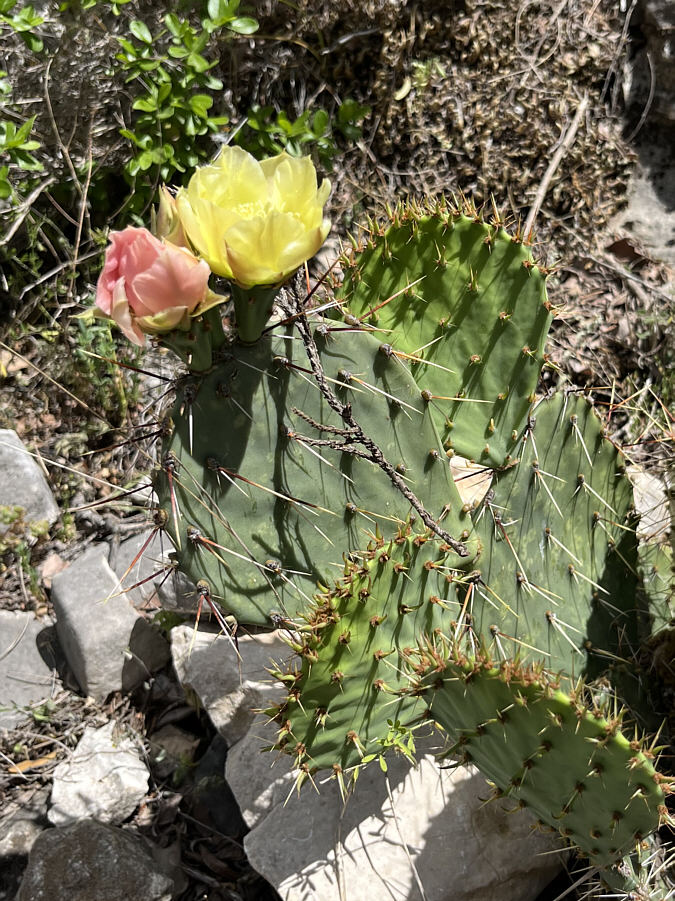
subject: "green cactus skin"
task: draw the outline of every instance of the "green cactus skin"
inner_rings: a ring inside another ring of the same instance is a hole
[[[416,649],[419,636],[437,629],[450,618],[442,598],[455,590],[452,580],[459,577],[449,561],[458,558],[443,551],[436,536],[416,535],[407,527],[394,541],[375,540],[356,562],[347,562],[344,578],[318,598],[316,607],[309,613],[301,644],[295,646],[301,661],[301,669],[280,675],[290,692],[280,707],[266,711],[280,726],[277,748],[294,756],[301,773],[333,768],[338,773],[360,764],[363,758],[382,749],[392,723],[404,722],[411,717],[415,701],[399,693],[409,679],[403,672],[403,660]]]
[[[573,677],[590,668],[595,676],[608,672],[624,683],[628,681],[643,627],[636,595],[637,576],[630,568],[636,557],[636,536],[631,524],[632,488],[622,469],[622,459],[613,445],[603,437],[600,422],[586,399],[561,394],[535,407],[517,465],[497,473],[485,501],[472,512],[480,551],[470,570],[458,571],[458,558],[441,557],[432,577],[420,555],[407,565],[406,579],[398,581],[396,601],[388,601],[388,585],[372,561],[367,563],[369,594],[368,608],[356,604],[360,583],[347,593],[338,589],[340,625],[327,627],[320,616],[311,616],[310,664],[305,661],[284,721],[291,719],[294,739],[306,747],[311,766],[327,767],[338,761],[342,769],[358,762],[358,753],[343,742],[350,728],[361,734],[357,698],[343,687],[331,683],[340,634],[347,628],[351,632],[345,671],[359,686],[381,676],[369,677],[369,606],[388,619],[378,628],[378,640],[387,638],[399,655],[416,642],[408,630],[404,642],[397,631],[396,605],[432,610],[427,627],[471,635],[477,647],[483,642],[496,659],[538,662]],[[386,720],[368,721],[367,740],[384,740]],[[312,726],[315,709],[328,710],[330,719],[319,729]],[[348,715],[342,719],[332,714],[331,704],[345,704]],[[416,624],[416,618],[406,618],[406,625]],[[398,549],[390,557],[396,564]]]
[[[546,295],[545,272],[535,265],[530,252],[520,239],[510,237],[500,224],[488,225],[471,208],[449,208],[440,203],[425,211],[412,206],[396,210],[387,229],[371,223],[366,243],[342,262],[346,278],[336,294],[343,304],[343,314],[391,331],[388,339],[395,351],[408,363],[436,418],[446,449],[491,466],[505,466],[515,454],[544,360],[543,347],[552,318]]]
[[[473,592],[469,608],[475,631],[486,638],[493,634],[493,654],[529,660],[543,660],[547,667],[575,676],[583,672],[594,677],[612,666],[616,668],[630,663],[648,626],[646,606],[636,601],[637,571],[637,545],[632,487],[624,472],[624,461],[618,450],[603,434],[600,421],[586,398],[560,393],[535,405],[518,452],[518,464],[496,473],[484,504],[473,514],[483,552],[474,564],[486,589]]]
[[[615,710],[613,715],[595,706],[590,687],[581,685],[569,692],[560,690],[543,669],[510,662],[497,664],[486,655],[465,654],[458,643],[436,639],[420,651],[415,667],[416,680],[407,691],[429,705],[424,717],[432,716],[448,733],[453,745],[450,753],[460,753],[464,762],[472,762],[497,786],[499,795],[509,795],[575,844],[596,866],[605,867],[615,863],[667,818],[662,780],[651,762],[651,754],[638,739],[629,741],[620,730],[622,714]]]
[[[341,417],[331,409],[315,383],[305,351],[288,326],[282,334],[264,338],[252,346],[230,345],[222,361],[204,376],[180,381],[172,417],[175,428],[164,444],[155,486],[181,569],[194,581],[205,581],[211,596],[241,623],[270,626],[297,617],[309,604],[317,582],[329,584],[343,567],[343,555],[364,546],[377,530],[392,535],[411,513],[410,503],[380,467],[349,452],[350,440]],[[351,402],[353,416],[433,517],[443,518],[443,528],[456,539],[471,530],[471,517],[463,510],[431,416],[407,368],[380,351],[381,341],[367,332],[331,330],[332,323],[318,323],[315,328],[317,347],[329,384],[342,402]],[[319,442],[311,447],[303,437]]]

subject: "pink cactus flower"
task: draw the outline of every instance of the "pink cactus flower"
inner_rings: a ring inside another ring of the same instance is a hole
[[[129,226],[122,231],[115,231],[110,234],[110,244],[106,251],[104,266],[97,284],[96,305],[105,316],[112,318],[133,343],[143,347],[147,334],[159,334],[175,329],[189,330],[191,318],[202,313],[224,299],[210,291],[208,284],[210,270],[206,261],[197,259],[189,250],[158,239],[148,229]]]

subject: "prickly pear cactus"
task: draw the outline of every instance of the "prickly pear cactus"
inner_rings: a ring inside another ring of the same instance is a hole
[[[652,835],[637,845],[631,854],[625,856],[623,860],[614,866],[602,870],[598,877],[597,889],[589,894],[589,898],[607,898],[607,886],[612,890],[612,897],[624,901],[671,901],[675,894],[675,873],[673,866],[672,850],[660,842],[657,836]]]
[[[415,533],[407,526],[392,540],[377,539],[353,561],[347,563],[344,578],[317,598],[317,603],[308,616],[301,643],[295,647],[301,661],[300,668],[282,676],[290,691],[284,704],[267,712],[279,725],[278,749],[293,755],[302,775],[329,768],[339,773],[360,763],[364,757],[382,751],[396,722],[408,723],[415,705],[402,691],[409,678],[403,671],[404,659],[415,650],[420,635],[431,633],[450,622],[445,596],[455,591],[454,581],[463,576],[452,568],[452,556],[435,535]]]
[[[412,513],[410,492],[453,539],[468,562],[475,551],[468,540],[472,522],[461,504],[431,416],[408,369],[381,350],[382,341],[367,332],[346,332],[318,320],[311,335],[324,385],[337,404],[332,406],[319,388],[307,354],[289,326],[251,346],[231,345],[209,372],[180,381],[172,417],[174,429],[163,445],[161,467],[154,484],[180,567],[193,581],[205,584],[212,597],[241,623],[271,626],[296,619],[309,605],[317,583],[330,584],[343,567],[343,556],[366,545],[377,530],[393,535]],[[356,422],[368,436],[361,442]]]
[[[452,752],[459,752],[463,761],[474,763],[497,786],[499,793],[516,799],[521,807],[530,808],[544,823],[555,828],[581,850],[595,866],[605,867],[618,861],[667,817],[661,779],[651,762],[653,756],[640,740],[629,741],[620,730],[623,712],[596,705],[593,690],[582,684],[563,692],[544,670],[509,662],[498,664],[486,655],[466,654],[461,643],[435,640],[422,649],[414,667],[416,677],[407,692],[422,699],[432,717],[446,729],[453,744]]]
[[[435,417],[447,451],[494,466],[502,466],[515,456],[544,360],[544,344],[552,318],[545,288],[546,273],[535,264],[531,253],[519,237],[510,237],[496,212],[490,225],[467,204],[452,208],[440,203],[426,209],[411,207],[397,209],[384,227],[370,222],[366,242],[344,261],[345,280],[338,294],[349,322],[357,320],[383,329],[395,355],[410,368]]]
[[[636,602],[635,533],[631,526],[632,490],[615,447],[603,437],[599,421],[585,399],[560,395],[538,405],[532,414],[518,465],[496,473],[487,497],[473,513],[478,552],[470,567],[458,568],[458,558],[422,535],[405,541],[414,548],[424,542],[424,554],[417,548],[413,555],[400,547],[369,549],[360,568],[353,564],[348,584],[328,593],[331,615],[325,621],[325,602],[309,619],[309,630],[299,651],[303,664],[280,718],[283,748],[303,747],[309,767],[356,764],[370,741],[383,743],[392,714],[406,724],[405,709],[385,696],[388,718],[372,716],[377,696],[362,687],[381,679],[388,686],[417,637],[436,628],[453,635],[465,635],[477,647],[486,646],[495,659],[543,663],[547,668],[576,676],[585,671],[629,671],[647,620]],[[385,677],[373,663],[371,646],[375,635],[388,656],[384,660]],[[400,569],[405,554],[404,578],[398,578],[395,593],[386,575],[391,566]],[[335,683],[336,658],[343,659],[348,682]],[[400,609],[417,611],[407,618],[405,641],[400,632]],[[373,615],[383,620],[376,633],[368,626]],[[349,633],[349,650],[341,649],[341,635]],[[359,743],[350,746],[347,733],[359,735]],[[315,710],[327,711],[319,726]],[[361,696],[369,701],[362,712],[359,702]],[[345,711],[341,717],[333,705]]]
[[[286,304],[283,320],[253,345],[212,343],[213,365],[200,358],[194,374],[181,380],[155,486],[179,566],[240,623],[282,627],[292,633],[298,662],[279,677],[289,690],[285,702],[269,712],[280,727],[275,747],[293,756],[302,782],[324,768],[339,776],[393,746],[411,755],[421,695],[463,754],[473,759],[496,784],[571,838],[599,867],[610,864],[658,826],[664,792],[645,749],[621,735],[619,715],[604,713],[597,692],[576,687],[577,676],[604,680],[606,698],[613,699],[610,683],[625,697],[642,697],[636,652],[650,630],[645,565],[639,562],[631,489],[620,454],[607,438],[588,400],[566,392],[534,404],[551,314],[542,271],[520,239],[508,237],[497,215],[489,225],[470,208],[399,208],[384,228],[372,226],[366,244],[344,260],[345,279],[331,320]],[[494,470],[488,494],[474,509],[461,503],[447,460],[457,452]]]

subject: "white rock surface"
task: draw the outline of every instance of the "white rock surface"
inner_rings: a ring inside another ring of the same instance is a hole
[[[127,596],[136,607],[151,604],[156,596],[155,580],[148,577],[160,572],[167,559],[171,546],[167,539],[162,540],[161,533],[152,534],[154,530],[146,530],[123,541],[116,547],[111,547],[109,562],[125,589]],[[158,581],[162,578],[159,574]]]
[[[170,656],[169,646],[164,636],[137,612],[120,586],[118,578],[107,563],[108,545],[100,544],[93,546],[66,569],[53,577],[51,597],[57,618],[57,631],[62,648],[78,683],[87,695],[100,699],[117,690],[130,691],[167,662]]]
[[[0,730],[13,727],[24,715],[20,709],[51,696],[55,681],[55,668],[57,652],[53,627],[48,620],[40,621],[30,612],[0,610]]]
[[[640,522],[637,529],[638,538],[642,540],[653,539],[659,540],[664,539],[671,527],[670,507],[665,482],[657,476],[647,472],[639,466],[632,466],[626,471],[634,487],[634,498],[636,510],[640,515]]]
[[[273,756],[259,749],[272,740],[269,729],[258,723],[228,754],[226,776],[248,824],[253,827],[244,842],[251,865],[276,887],[284,901],[374,901],[379,898],[396,901],[418,898],[417,879],[423,885],[427,901],[532,901],[561,868],[562,854],[546,853],[561,848],[557,838],[533,831],[533,819],[523,811],[511,815],[497,803],[483,804],[490,791],[481,775],[471,768],[439,769],[432,754],[420,750],[418,767],[412,769],[403,759],[391,759],[386,777],[375,762],[361,772],[355,791],[344,808],[335,782],[319,783],[319,795],[307,784],[298,797],[287,757],[272,766]],[[386,779],[392,792],[389,800]]]
[[[254,719],[254,710],[268,706],[278,697],[279,687],[266,670],[275,662],[293,656],[286,643],[275,633],[247,636],[238,639],[239,659],[230,640],[226,637],[204,632],[196,632],[190,624],[171,629],[171,648],[174,666],[178,679],[185,689],[194,693],[209,716],[214,726],[230,745],[246,734]]]
[[[98,729],[87,727],[71,757],[57,766],[54,772],[50,807],[48,814],[49,821],[58,826],[67,825],[83,818],[92,818],[102,823],[119,824],[130,816],[147,792],[149,776],[148,768],[141,759],[138,746],[130,737],[116,734],[115,723],[111,721]]]
[[[524,811],[511,815],[499,803],[484,804],[490,792],[482,776],[473,769],[440,769],[435,761],[438,741],[434,736],[417,739],[418,768],[399,758],[390,759],[386,777],[375,761],[360,774],[355,790],[344,807],[336,783],[325,774],[317,775],[318,793],[306,784],[299,796],[295,790],[291,758],[261,751],[275,740],[276,727],[259,714],[245,735],[227,751],[226,778],[250,831],[244,842],[251,865],[275,887],[285,901],[408,901],[419,898],[418,878],[429,901],[533,901],[561,868],[563,858],[558,837],[534,831],[532,817]],[[266,689],[265,707],[281,699],[284,692],[277,682]],[[247,667],[248,679],[257,682],[251,659]]]
[[[59,517],[59,511],[46,477],[14,430],[0,429],[0,472],[3,476],[0,480],[0,506],[19,506],[25,509],[24,518],[26,522],[37,522],[46,521],[51,525]],[[5,529],[0,525],[0,533]]]

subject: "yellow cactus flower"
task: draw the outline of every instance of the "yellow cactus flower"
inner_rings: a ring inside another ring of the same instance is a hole
[[[194,249],[209,265],[213,272],[232,280],[242,287],[281,285],[304,262],[315,254],[323,243],[330,229],[330,223],[322,214],[330,189],[330,181],[324,180],[319,188],[315,169],[309,157],[295,158],[285,153],[259,162],[238,146],[226,146],[214,163],[197,169],[186,187],[179,190],[176,200],[176,208],[186,234]]]

